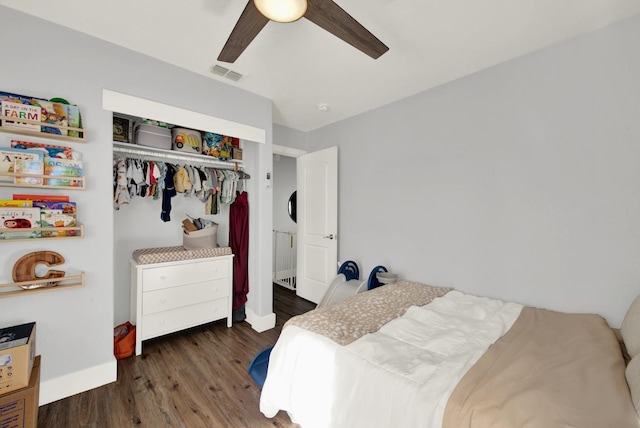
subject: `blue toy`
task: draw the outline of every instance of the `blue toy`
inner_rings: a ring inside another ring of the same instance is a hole
[[[379,265],[374,268],[371,272],[368,281],[367,290],[370,290],[378,287],[382,285],[377,278],[376,274],[380,272],[388,272],[387,268],[383,266]]]
[[[253,358],[248,367],[248,373],[257,385],[262,389],[263,386],[266,379],[270,354],[274,346],[271,346],[261,351]]]

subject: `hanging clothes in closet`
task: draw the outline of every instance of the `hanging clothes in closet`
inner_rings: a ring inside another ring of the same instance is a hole
[[[246,316],[244,304],[246,303],[249,290],[248,273],[249,224],[249,214],[248,197],[247,192],[239,193],[230,207],[230,213],[229,244],[234,255],[233,262],[233,322],[240,322],[245,320]]]
[[[242,172],[186,164],[182,165],[172,163],[139,159],[134,157],[115,156],[113,162],[113,171],[114,209],[118,210],[121,206],[129,204],[133,197],[152,197],[156,199],[162,199],[161,219],[166,222],[170,221],[171,207],[171,199],[179,194],[189,197],[195,197],[205,204],[205,215],[214,215],[220,212],[221,204],[231,204],[235,201],[237,192],[242,186],[242,179],[249,177]]]

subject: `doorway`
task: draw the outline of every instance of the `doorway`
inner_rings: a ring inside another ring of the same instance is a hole
[[[337,148],[333,147],[311,153],[274,145],[273,151],[274,157],[273,164],[274,180],[273,201],[274,249],[273,264],[277,263],[276,231],[280,227],[290,227],[295,235],[295,248],[293,248],[293,236],[289,236],[290,249],[295,256],[295,291],[298,296],[316,303],[320,301],[336,274],[337,254]],[[297,193],[296,222],[291,217],[291,203],[293,192]],[[295,170],[292,162],[295,158]],[[277,276],[274,269],[274,281]]]
[[[296,287],[297,245],[297,222],[295,198],[297,191],[297,161],[296,157],[278,153],[274,149],[273,160],[273,249],[272,274],[272,282],[276,285],[295,291]]]
[[[274,284],[296,291],[297,267],[297,219],[293,220],[290,214],[291,204],[291,197],[297,190],[297,158],[307,153],[306,151],[273,144],[273,248],[272,275]],[[282,260],[290,260],[283,264]]]

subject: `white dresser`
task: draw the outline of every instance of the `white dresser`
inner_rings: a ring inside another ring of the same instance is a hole
[[[216,320],[227,318],[227,328],[232,326],[233,255],[144,264],[138,264],[135,260],[131,260],[131,322],[136,325],[136,356],[142,353],[142,341]]]

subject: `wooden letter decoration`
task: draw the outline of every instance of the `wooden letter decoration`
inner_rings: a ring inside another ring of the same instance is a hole
[[[12,272],[14,282],[32,281],[40,279],[59,278],[65,276],[65,272],[58,270],[49,270],[46,275],[42,277],[38,277],[35,272],[37,265],[42,263],[50,267],[63,264],[66,260],[59,253],[51,251],[36,251],[28,254],[22,257],[14,264]],[[47,286],[57,283],[52,283],[35,284],[37,286]],[[28,288],[37,288],[32,286]]]

